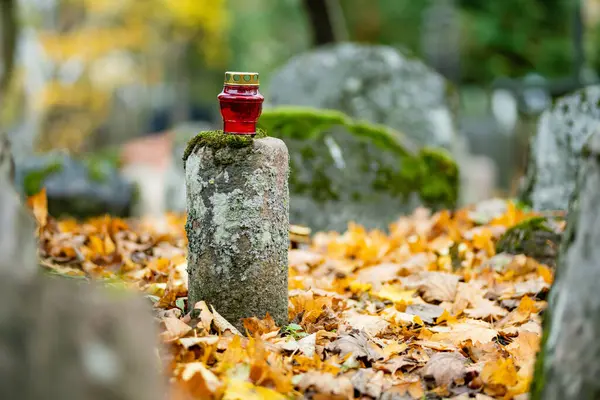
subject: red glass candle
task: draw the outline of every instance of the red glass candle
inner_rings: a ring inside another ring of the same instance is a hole
[[[256,123],[262,111],[262,106],[264,98],[259,92],[259,74],[251,72],[226,72],[223,91],[218,96],[224,126],[223,130],[225,134],[247,135],[254,136],[256,133]]]

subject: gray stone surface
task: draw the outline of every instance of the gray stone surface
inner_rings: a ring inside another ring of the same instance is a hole
[[[22,159],[17,163],[15,180],[21,191],[26,193],[36,186],[35,191],[43,186],[46,190],[48,198],[48,206],[50,214],[56,217],[63,215],[78,217],[96,216],[106,213],[118,216],[128,216],[134,192],[133,186],[125,180],[108,160],[77,160],[66,154],[57,152],[40,155],[31,155]]]
[[[422,203],[417,193],[411,193],[406,198],[398,192],[406,183],[392,178],[399,173],[402,167],[399,156],[391,151],[387,151],[349,136],[342,128],[335,128],[319,140],[309,140],[289,139],[285,140],[290,149],[290,167],[292,171],[290,182],[291,197],[290,210],[290,221],[295,224],[306,225],[315,230],[328,230],[345,231],[350,220],[370,228],[385,228],[402,213],[410,211]]]
[[[268,312],[280,326],[287,323],[287,284],[288,280],[287,253],[289,244],[288,191],[288,154],[286,146],[281,140],[273,138],[254,139],[250,146],[240,148],[203,146],[195,148],[186,160],[186,177],[188,218],[186,228],[189,243],[188,254],[189,303],[193,305],[201,299],[214,306],[219,313],[238,328],[242,329],[242,318],[255,316],[261,318]]]
[[[160,365],[156,353],[158,333],[147,304],[140,299],[112,295],[99,288],[62,278],[55,279],[39,276],[27,281],[16,280],[10,272],[2,271],[0,278],[0,398],[29,400],[46,399],[77,400],[157,400],[164,399],[166,383],[160,379]]]
[[[423,145],[446,148],[460,162],[466,152],[463,140],[456,130],[452,103],[456,100],[452,88],[441,76],[418,60],[405,55],[392,47],[364,45],[345,43],[321,48],[296,56],[275,73],[265,94],[265,111],[272,107],[283,106],[298,106],[338,110],[355,119],[388,126],[401,133],[416,151]],[[343,127],[328,128],[324,134],[308,137],[310,121],[299,125],[307,137],[288,138],[282,136],[290,151],[292,174],[290,216],[292,223],[305,224],[316,230],[345,230],[349,221],[355,221],[368,227],[384,229],[401,214],[409,212],[424,202],[416,195],[400,196],[405,183],[388,179],[390,174],[397,174],[402,167],[399,155],[376,146],[368,138],[358,138]],[[268,132],[273,136],[279,136],[278,132]]]
[[[405,55],[391,47],[344,43],[338,45],[323,47],[295,57],[273,75],[266,98],[269,105],[295,105],[340,110],[352,117],[386,125],[402,132],[418,145],[438,146],[457,151],[458,140],[455,128],[455,118],[451,109],[452,89],[443,77],[417,59]]]
[[[600,86],[590,86],[558,100],[552,108],[544,112],[539,120],[537,134],[532,140],[527,175],[523,189],[522,198],[537,210],[566,210],[575,186],[577,171],[581,162],[581,149],[592,134],[597,130],[600,123]]]
[[[0,140],[0,399],[36,400],[40,399],[85,400],[158,400],[164,398],[165,383],[160,378],[160,367],[156,354],[158,332],[152,318],[149,305],[122,293],[109,293],[100,288],[60,277],[53,279],[40,273],[38,265],[35,225],[29,211],[21,204],[13,186],[6,164],[10,157],[10,150],[4,141]]]
[[[549,305],[544,315],[544,338],[536,367],[531,396],[531,400],[572,400],[600,398],[600,382],[597,378],[600,374],[600,343],[597,339],[600,335],[600,294],[597,289],[600,278],[600,269],[598,265],[600,258],[600,174],[600,132],[593,135],[582,157],[581,170],[578,176],[578,186],[570,206],[568,223],[559,257],[556,278],[549,296]]]

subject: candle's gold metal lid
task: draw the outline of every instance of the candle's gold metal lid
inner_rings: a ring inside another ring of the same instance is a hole
[[[233,72],[227,71],[225,74],[224,84],[229,85],[241,85],[248,86],[250,85],[255,86],[259,86],[259,74],[255,72]]]

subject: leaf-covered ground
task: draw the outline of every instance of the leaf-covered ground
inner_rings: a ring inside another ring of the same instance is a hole
[[[81,223],[70,220],[55,221],[46,212],[43,192],[29,201],[39,223],[41,264],[52,273],[107,280],[145,292],[154,305],[165,348],[161,350],[162,365],[171,379],[171,399],[283,399],[287,398],[408,400],[413,399],[525,399],[541,335],[540,314],[546,307],[545,297],[553,278],[553,270],[522,255],[495,254],[495,242],[506,229],[532,216],[508,202],[498,201],[454,212],[444,211],[434,214],[422,209],[391,224],[389,234],[350,224],[347,233],[315,233],[310,244],[289,251],[289,326],[276,326],[271,318],[245,320],[245,332],[240,333],[204,302],[187,305],[185,217],[167,216],[161,221],[125,221],[108,217],[97,218]]]

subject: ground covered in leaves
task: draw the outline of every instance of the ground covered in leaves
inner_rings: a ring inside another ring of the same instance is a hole
[[[111,284],[128,286],[144,292],[154,307],[164,347],[160,352],[163,367],[171,379],[171,399],[284,399],[288,398],[409,400],[414,399],[524,399],[532,378],[534,359],[541,337],[540,313],[546,308],[545,297],[554,277],[552,269],[522,255],[495,254],[495,242],[506,229],[532,216],[509,202],[497,201],[453,212],[445,211],[433,214],[423,208],[390,224],[389,234],[350,224],[346,233],[316,233],[309,244],[295,245],[289,254],[289,325],[277,327],[270,317],[246,320],[241,333],[204,302],[187,305],[185,217],[167,216],[161,221],[126,221],[103,216],[84,223],[53,219],[46,214],[44,193],[29,200],[39,224],[41,264],[51,273],[81,278],[105,279]]]

